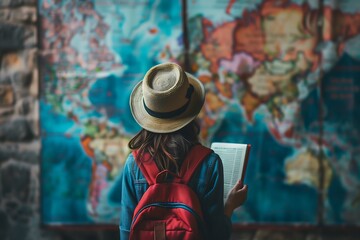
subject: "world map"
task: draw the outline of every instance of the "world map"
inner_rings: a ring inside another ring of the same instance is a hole
[[[191,0],[183,6],[183,1],[149,0],[123,1],[97,0],[72,1],[40,0],[41,34],[40,70],[41,90],[40,108],[42,139],[42,216],[45,224],[118,224],[121,194],[121,170],[129,152],[127,143],[140,129],[131,116],[128,103],[131,90],[142,78],[147,70],[155,64],[171,61],[184,66],[188,62],[188,70],[204,83],[207,92],[205,104],[200,114],[202,143],[208,146],[215,141],[249,143],[252,147],[245,183],[249,185],[248,199],[245,205],[233,214],[233,223],[268,224],[315,224],[322,220],[327,224],[360,224],[360,144],[360,111],[356,106],[360,99],[360,59],[360,2],[353,0],[324,2],[322,6],[316,1],[264,0],[242,1]],[[186,18],[181,14],[186,6]],[[188,30],[184,35],[184,20]]]

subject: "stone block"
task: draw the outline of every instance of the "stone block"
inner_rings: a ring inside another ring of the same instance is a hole
[[[14,109],[13,107],[9,107],[3,108],[0,107],[0,124],[2,120],[3,121],[6,121],[3,119],[7,119],[11,117],[14,113]]]
[[[39,157],[40,159],[39,152],[30,151],[18,152],[13,152],[7,151],[9,152],[3,151],[5,152],[0,153],[0,157],[5,159],[9,159],[13,158],[20,162],[24,162],[32,164],[36,164],[39,163]]]
[[[19,164],[13,161],[1,165],[0,174],[0,181],[2,193],[1,192],[2,198],[6,198],[13,199],[11,204],[6,208],[10,208],[6,211],[9,213],[13,212],[15,214],[17,210],[19,203],[17,202],[25,202],[28,200],[30,192],[30,183],[31,177],[30,166],[23,164]]]
[[[7,198],[3,198],[7,200],[2,201],[5,203],[1,204],[5,207],[4,208],[10,219],[14,216],[16,212],[19,207],[20,204],[18,200],[12,196],[9,196],[8,194]]]
[[[36,6],[37,1],[35,0],[1,0],[0,3],[0,7],[11,7],[28,6]]]
[[[2,78],[12,78],[12,75],[18,72],[25,72],[28,68],[26,65],[24,55],[19,52],[13,52],[3,56],[0,65],[0,71]]]
[[[34,141],[29,144],[30,143],[4,143],[0,144],[0,164],[7,161],[14,159],[18,162],[22,162],[28,164],[35,165],[39,163],[40,157],[40,141]]]
[[[25,47],[28,48],[32,47],[36,47],[37,41],[37,31],[36,26],[28,26],[10,23],[0,23],[0,52],[3,51],[8,51],[22,49]]]
[[[33,139],[34,135],[32,131],[31,127],[29,123],[26,119],[15,119],[17,120],[8,121],[0,124],[0,141],[28,141],[32,139]]]
[[[25,32],[25,27],[23,26],[13,25],[15,24],[0,23],[0,51],[6,51],[19,49],[23,48],[24,44]]]
[[[15,8],[17,9],[12,9],[8,8],[0,9],[0,22],[6,22],[4,21],[11,22],[26,22],[35,23],[37,19],[36,8],[35,6],[32,7],[28,6],[24,6],[26,7]]]
[[[33,214],[33,210],[29,204],[21,204],[18,208],[14,213],[12,219],[12,220],[16,222],[25,224],[29,223],[30,219]]]
[[[24,98],[17,100],[15,108],[16,109],[16,113],[23,116],[27,115],[31,112],[32,112],[34,104],[34,100],[33,99],[28,97],[29,98]]]
[[[9,76],[5,76],[2,74],[0,74],[0,84],[11,84],[11,78]],[[0,67],[0,73],[4,72],[1,70],[1,65]]]
[[[25,87],[29,85],[31,81],[31,77],[26,75],[33,74],[33,72],[37,67],[37,49],[27,49],[22,51],[14,52],[3,55],[2,60],[0,64],[0,78],[2,82],[8,81],[9,78],[13,83],[15,87],[20,84]],[[24,77],[30,77],[26,79]]]
[[[12,82],[15,89],[20,90],[28,90],[29,87],[32,81],[32,73],[22,72],[15,72],[12,76]]]
[[[13,89],[11,85],[0,84],[0,108],[4,107],[8,107],[13,105],[15,100],[14,97],[14,93]]]

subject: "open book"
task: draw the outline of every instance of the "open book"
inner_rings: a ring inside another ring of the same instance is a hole
[[[214,152],[218,154],[222,160],[223,164],[224,172],[224,198],[225,200],[229,192],[236,183],[240,180],[244,182],[245,173],[249,156],[251,145],[249,144],[227,143],[215,142],[211,144],[211,148]]]

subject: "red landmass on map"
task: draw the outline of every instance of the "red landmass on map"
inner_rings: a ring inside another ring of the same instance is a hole
[[[231,59],[233,54],[233,48],[232,50],[233,42],[233,31],[236,24],[235,22],[227,22],[222,25],[217,27],[210,32],[209,28],[211,29],[210,21],[204,18],[203,23],[203,33],[205,37],[203,42],[200,47],[204,57],[209,60],[211,64],[210,71],[215,73],[218,69],[218,63],[219,59]]]
[[[261,65],[278,61],[280,66],[290,62],[293,66],[286,75],[280,74],[276,84],[281,87],[276,92],[260,96],[253,92],[252,84],[248,81],[254,74],[258,67],[251,73],[244,77],[237,73],[244,84],[245,92],[239,101],[244,108],[247,117],[250,122],[255,110],[274,96],[286,96],[284,100],[290,102],[296,100],[296,91],[287,98],[285,93],[287,84],[289,89],[296,87],[292,80],[295,76],[308,74],[318,69],[320,65],[322,56],[317,46],[323,41],[331,41],[336,44],[338,56],[342,54],[346,41],[360,33],[360,13],[352,14],[346,13],[328,6],[324,6],[323,11],[311,8],[308,3],[299,4],[286,0],[265,0],[253,11],[244,10],[240,18],[216,26],[209,19],[203,18],[203,34],[204,38],[200,46],[201,53],[210,63],[210,72],[216,76],[219,70],[221,61],[225,59],[231,62],[236,54],[245,53]],[[210,105],[219,101],[220,95],[228,99],[232,95],[224,94],[224,91],[231,91],[216,78],[212,77],[216,88],[216,94],[207,100]],[[225,11],[229,14],[235,2],[230,0]],[[261,73],[257,72],[265,81],[272,72]],[[322,30],[317,24],[323,18]],[[213,111],[222,111],[214,107],[208,107]],[[274,73],[271,77],[274,79],[278,76]],[[269,67],[264,70],[269,72]],[[211,125],[211,120],[206,122]],[[277,116],[281,116],[280,112]]]

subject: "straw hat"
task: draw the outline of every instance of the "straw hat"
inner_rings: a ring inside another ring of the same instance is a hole
[[[205,97],[205,89],[200,81],[190,74],[185,72],[180,66],[174,63],[164,63],[152,67],[145,75],[142,81],[135,86],[130,97],[130,106],[132,114],[135,119],[140,126],[149,131],[157,133],[166,133],[173,132],[180,129],[192,121],[199,113],[203,105]]]

